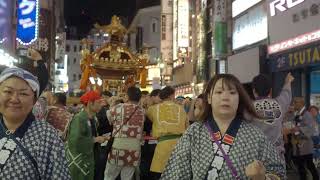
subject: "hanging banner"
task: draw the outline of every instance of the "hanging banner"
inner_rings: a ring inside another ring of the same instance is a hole
[[[35,41],[37,39],[38,35],[38,20],[39,8],[39,4],[38,0],[18,0],[17,13],[17,35],[16,39],[20,43],[24,45],[28,45]]]
[[[214,15],[215,37],[215,55],[216,59],[219,59],[225,57],[227,52],[227,33],[226,14],[226,0],[216,0],[214,4],[215,4],[215,8],[214,11],[215,15]]]

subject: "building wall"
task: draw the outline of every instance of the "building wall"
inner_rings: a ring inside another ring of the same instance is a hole
[[[76,89],[79,89],[80,85],[81,74],[80,63],[81,59],[80,46],[82,47],[79,40],[67,40],[66,43],[66,47],[65,49],[67,57],[68,57],[67,64],[68,70],[67,68],[68,81],[69,91],[72,91]],[[68,47],[69,45],[69,49]]]
[[[243,83],[251,83],[252,79],[261,72],[260,66],[262,62],[266,62],[266,57],[261,56],[266,53],[261,52],[267,50],[259,47],[267,44],[268,32],[267,12],[266,1],[264,0],[250,1],[246,1],[245,5],[243,0],[236,0],[228,4],[231,6],[228,15],[230,18],[228,23],[229,31],[228,33],[230,38],[229,45],[229,56],[227,62],[227,72],[236,76]],[[242,4],[241,6],[238,4]]]
[[[174,85],[187,84],[191,84],[193,80],[193,65],[192,63],[188,63],[183,66],[184,67],[178,68],[177,67],[174,71],[173,81]]]
[[[156,63],[158,59],[159,57],[160,59],[160,6],[154,6],[152,7],[145,8],[139,10],[131,25],[130,26],[130,37],[129,41],[130,41],[129,45],[130,49],[134,52],[138,52],[141,48],[145,47],[149,47],[150,49],[149,48],[150,63]],[[142,35],[142,41],[141,43],[137,43],[137,42],[141,37],[138,37]],[[142,34],[138,33],[139,32],[138,28],[142,30]],[[141,46],[143,47],[138,47]]]

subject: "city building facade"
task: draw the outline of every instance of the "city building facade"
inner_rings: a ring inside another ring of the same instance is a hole
[[[127,40],[127,44],[130,49],[138,55],[140,54],[148,55],[147,59],[149,60],[147,68],[148,72],[147,79],[147,87],[142,90],[152,91],[150,90],[154,89],[162,88],[160,86],[165,84],[164,75],[163,71],[165,67],[161,55],[161,49],[160,45],[161,45],[160,39],[161,33],[160,34],[161,20],[160,22],[161,6],[159,5],[153,5],[155,6],[146,7],[138,10],[131,23],[128,29]]]

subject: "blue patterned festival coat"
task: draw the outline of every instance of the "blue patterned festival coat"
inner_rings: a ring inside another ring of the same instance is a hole
[[[181,138],[174,150],[166,167],[162,175],[161,180],[202,180],[206,179],[209,168],[214,157],[214,147],[210,137],[210,134],[204,124],[200,122],[197,122],[192,125]],[[275,148],[267,139],[263,132],[251,124],[246,122],[242,122],[230,151],[229,156],[241,180],[245,180],[249,178],[245,176],[245,167],[256,159],[262,162],[266,168],[267,173],[275,174],[282,179],[286,179],[285,169]],[[226,164],[226,162],[224,162],[220,173],[217,179],[222,180],[229,180],[234,179],[230,170]]]
[[[64,145],[58,134],[54,128],[45,121],[39,121],[34,119],[34,116],[33,119],[26,119],[32,124],[28,126],[26,131],[24,135],[20,141],[23,146],[28,150],[37,163],[40,176],[42,180],[71,180],[66,158],[65,154]],[[32,163],[21,150],[18,146],[5,164],[2,170],[0,168],[0,180],[36,180],[40,178],[37,176],[37,172],[35,168]],[[0,150],[3,149],[3,145],[4,139],[0,139]],[[21,126],[25,126],[25,122],[24,124]]]

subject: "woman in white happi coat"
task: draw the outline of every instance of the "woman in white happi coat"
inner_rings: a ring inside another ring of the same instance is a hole
[[[202,117],[202,122],[195,122],[186,132],[181,138],[174,150],[164,171],[161,178],[163,180],[189,180],[187,179],[201,180],[205,179],[209,180],[222,179],[226,180],[237,179],[249,179],[253,180],[276,179],[286,179],[285,169],[275,148],[267,139],[265,135],[256,127],[246,120],[244,114],[248,114],[254,117],[257,117],[251,101],[248,95],[237,78],[229,74],[221,74],[213,77],[209,82],[205,91],[204,106],[206,108]]]
[[[41,92],[38,79],[29,72],[19,68],[6,68],[0,75],[0,162],[0,179],[3,180],[59,180],[67,180],[71,179],[67,164],[63,143],[55,129],[45,121],[37,121],[32,112],[32,108]]]

